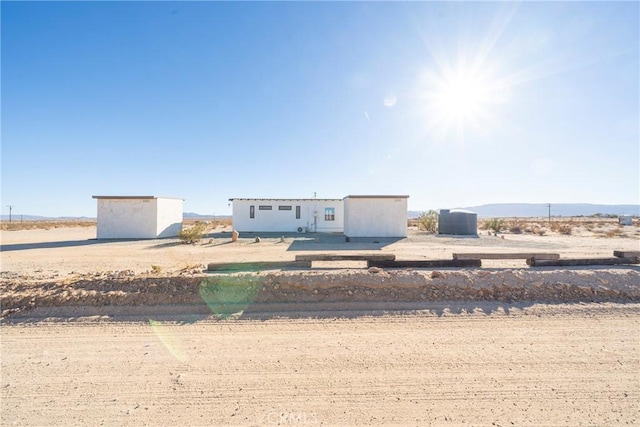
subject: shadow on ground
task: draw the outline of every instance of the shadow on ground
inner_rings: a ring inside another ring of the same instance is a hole
[[[347,239],[343,234],[322,234],[318,233],[307,239],[295,239],[289,246],[288,251],[352,251],[375,250],[380,250],[385,247],[393,244],[405,238],[358,238],[352,237]]]
[[[485,301],[400,302],[271,303],[238,304],[239,311],[234,312],[232,305],[228,305],[226,314],[222,316],[212,311],[210,306],[204,302],[196,304],[148,306],[74,307],[42,307],[7,317],[2,322],[6,324],[30,324],[44,322],[167,322],[185,325],[201,322],[222,322],[285,320],[327,320],[371,318],[390,316],[410,316],[444,318],[455,316],[521,315],[538,304],[551,307],[584,308],[585,304],[596,308],[603,303],[577,302],[572,303],[531,301],[512,303]],[[620,306],[638,306],[638,301],[611,301]]]
[[[65,248],[79,246],[85,246],[118,242],[131,242],[145,239],[88,239],[86,240],[77,240],[63,241],[47,242],[25,243],[16,244],[0,245],[0,251],[4,252],[37,249]]]

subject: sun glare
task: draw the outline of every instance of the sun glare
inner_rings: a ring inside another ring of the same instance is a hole
[[[447,45],[437,34],[423,33],[423,39],[433,61],[420,77],[418,96],[422,100],[421,115],[432,140],[450,141],[452,136],[462,142],[466,139],[486,136],[505,126],[504,105],[510,100],[512,87],[528,73],[513,74],[510,70],[507,56],[499,55],[495,48],[519,6],[509,4],[497,11],[484,37],[468,40],[461,37],[455,45]]]
[[[455,79],[445,82],[436,95],[436,103],[443,109],[443,114],[452,119],[461,120],[471,119],[481,111],[484,101],[483,96],[484,90],[481,82],[466,78]]]
[[[431,127],[439,128],[445,133],[451,131],[462,132],[467,129],[478,130],[491,125],[490,121],[496,105],[501,102],[501,95],[490,80],[475,75],[470,71],[461,70],[455,73],[451,72],[443,76],[431,76],[427,92],[428,116]]]

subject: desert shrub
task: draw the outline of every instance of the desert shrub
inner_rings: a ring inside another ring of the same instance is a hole
[[[438,216],[437,212],[433,210],[429,210],[428,212],[422,212],[417,221],[419,231],[420,230],[426,231],[432,233],[437,232],[438,224]]]
[[[570,235],[572,234],[573,226],[573,222],[571,221],[553,221],[550,225],[551,231],[561,234],[566,235]]]
[[[162,271],[162,267],[158,265],[151,265],[151,273],[154,274],[160,274]]]
[[[480,228],[494,231],[496,233],[500,232],[504,225],[504,221],[501,219],[495,218],[491,218],[493,219],[484,220],[481,224]]]
[[[558,226],[558,231],[560,234],[567,235],[571,235],[572,233],[573,228],[571,224],[560,224],[559,228]]]
[[[524,226],[520,220],[516,218],[514,220],[509,222],[508,225],[508,231],[514,234],[521,234],[523,230]]]
[[[604,235],[609,238],[616,237],[620,237],[622,234],[622,230],[619,228],[615,228],[605,232]]]
[[[188,244],[197,242],[201,240],[207,228],[207,224],[200,222],[195,222],[192,226],[188,227],[183,227],[178,236],[182,243]]]
[[[547,231],[546,228],[538,226],[535,226],[533,230],[533,233],[538,235],[543,236],[545,235]]]

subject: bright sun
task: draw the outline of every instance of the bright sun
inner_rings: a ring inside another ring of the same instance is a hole
[[[443,114],[451,118],[458,119],[469,119],[478,114],[484,102],[483,97],[483,90],[479,82],[475,82],[470,79],[459,79],[446,82],[441,88],[440,92],[436,94],[437,101],[443,110]]]
[[[468,130],[475,131],[485,130],[494,125],[493,120],[497,111],[497,106],[504,101],[504,93],[494,80],[482,75],[471,69],[459,69],[455,71],[449,70],[438,75],[431,74],[427,76],[427,85],[426,94],[428,122],[431,128],[440,130],[445,135],[454,131],[459,134],[463,133]]]

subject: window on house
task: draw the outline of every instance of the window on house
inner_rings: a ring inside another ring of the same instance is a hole
[[[281,204],[278,208],[279,210],[288,211],[292,210],[292,206],[282,205]]]
[[[272,206],[270,205],[260,205],[259,208],[259,210],[272,210]]]
[[[327,221],[334,221],[335,219],[335,208],[334,208],[328,207],[330,208],[325,208],[324,220]]]
[[[301,217],[301,206],[296,206],[296,219],[300,219]]]
[[[250,211],[249,213],[250,219],[254,219],[255,217],[255,207],[254,205],[250,205]]]

